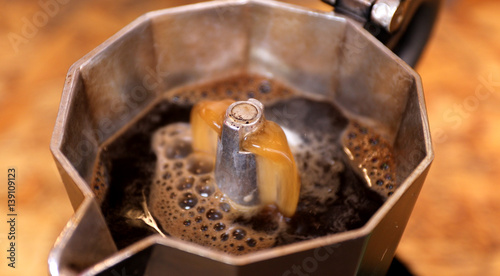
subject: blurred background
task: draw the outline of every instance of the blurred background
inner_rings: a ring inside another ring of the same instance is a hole
[[[500,0],[446,0],[432,38],[417,68],[423,80],[436,156],[397,253],[399,257],[417,275],[500,275],[500,183],[500,128],[496,122],[500,117]],[[48,275],[47,256],[54,242],[73,212],[49,149],[49,145],[66,73],[72,64],[127,24],[145,12],[200,1],[154,0],[143,1],[121,0],[108,1],[46,0],[0,0],[1,14],[0,21],[0,173],[2,181],[0,187],[0,253],[0,275]],[[7,267],[5,258],[7,247],[7,224],[3,222],[6,211],[7,167],[17,167],[18,243],[16,269]],[[318,0],[287,1],[324,10],[330,9]],[[48,11],[43,3],[53,3],[52,9]],[[36,26],[28,31],[26,26],[35,22]]]

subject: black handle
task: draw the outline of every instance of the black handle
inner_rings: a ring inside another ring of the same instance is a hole
[[[335,12],[344,14],[355,20],[364,23],[364,28],[368,31],[411,66],[414,67],[417,63],[429,38],[438,14],[441,4],[441,0],[401,0],[399,4],[403,11],[402,23],[398,24],[399,28],[395,31],[389,32],[388,28],[371,21],[371,15],[373,7],[377,4],[377,0],[362,1],[358,0],[321,0],[335,8]]]

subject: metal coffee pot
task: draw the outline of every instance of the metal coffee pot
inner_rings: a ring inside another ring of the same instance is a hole
[[[138,18],[72,66],[67,76],[56,124],[50,146],[75,213],[57,240],[48,259],[50,274],[58,275],[384,275],[392,260],[433,158],[433,154],[420,76],[410,67],[418,60],[434,22],[440,1],[404,0],[336,0],[324,1],[334,6],[335,12],[322,12],[274,1],[254,0],[214,1],[150,12]],[[117,249],[101,209],[102,192],[106,191],[106,180],[99,192],[90,186],[99,149],[105,141],[119,134],[120,130],[135,119],[166,91],[194,82],[240,71],[269,75],[284,80],[298,90],[328,98],[351,114],[368,117],[384,127],[394,147],[399,187],[365,225],[358,229],[239,256],[232,256],[191,243],[157,235],[152,235],[121,250]]]

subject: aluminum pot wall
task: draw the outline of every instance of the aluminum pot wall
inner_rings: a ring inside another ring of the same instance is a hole
[[[309,275],[383,275],[387,271],[416,200],[433,157],[421,82],[419,75],[354,21],[336,14],[320,12],[272,1],[216,1],[152,12],[140,17],[72,66],[67,77],[51,145],[51,150],[76,213],[59,237],[49,257],[49,266],[51,275],[122,275],[163,275],[296,275],[300,271]],[[127,125],[135,120],[168,90],[197,81],[208,80],[236,72],[248,72],[272,76],[312,96],[319,95],[337,104],[345,113],[368,117],[387,133],[394,146],[398,166],[397,173],[398,189],[363,227],[355,230],[240,256],[229,256],[200,246],[166,237],[151,236],[118,252],[99,207],[103,196],[89,187],[96,157],[103,143],[116,135]]]

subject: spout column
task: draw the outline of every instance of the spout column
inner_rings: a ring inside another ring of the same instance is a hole
[[[241,142],[245,136],[258,130],[264,124],[263,105],[258,100],[250,99],[247,101],[236,102],[229,106],[226,112],[223,123],[221,136],[218,141],[215,174],[216,182],[222,192],[226,194],[232,200],[238,204],[246,206],[253,206],[260,203],[257,184],[257,173],[256,158],[254,154],[247,152],[241,150]]]

